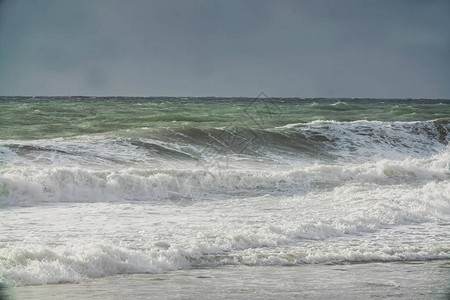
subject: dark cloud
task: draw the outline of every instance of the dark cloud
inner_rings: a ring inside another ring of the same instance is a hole
[[[334,1],[217,1],[195,0],[190,1],[48,0],[0,0],[0,95],[176,95],[255,96],[261,89],[274,96],[326,97],[417,97],[450,98],[449,74],[450,52],[450,39],[446,29],[450,27],[450,1],[381,1],[358,0]]]

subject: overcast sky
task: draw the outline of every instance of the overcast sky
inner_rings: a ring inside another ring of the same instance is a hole
[[[222,1],[78,0],[0,0],[0,95],[71,95],[178,96],[256,96],[261,90],[271,96],[290,97],[305,97],[450,98],[450,1],[416,0],[269,1],[259,0]]]

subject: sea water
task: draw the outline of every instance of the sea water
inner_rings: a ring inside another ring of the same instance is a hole
[[[74,291],[76,287],[135,286],[126,293],[150,297],[157,294],[149,280],[158,276],[173,278],[181,274],[226,278],[244,282],[253,274],[261,275],[252,285],[265,287],[267,297],[271,298],[270,285],[281,294],[284,289],[270,280],[278,275],[289,281],[300,277],[305,284],[300,295],[307,296],[322,286],[323,296],[337,294],[326,289],[341,282],[337,274],[326,283],[320,282],[321,274],[333,274],[331,266],[340,266],[354,275],[364,269],[369,275],[382,266],[403,270],[398,263],[420,263],[423,270],[448,268],[450,256],[450,150],[448,133],[450,129],[450,100],[372,99],[294,99],[270,98],[263,95],[257,98],[238,98],[0,97],[0,280],[4,286],[16,287],[18,295],[34,287]],[[449,273],[442,271],[425,280],[421,271],[408,282],[425,282],[432,287],[426,295],[445,296]],[[184,282],[172,280],[159,285],[159,292],[172,290]],[[217,282],[225,296],[233,289]],[[405,277],[406,272],[397,271],[398,278]],[[376,286],[386,291],[385,281]],[[118,294],[112,287],[110,297]],[[193,285],[206,286],[202,281]]]

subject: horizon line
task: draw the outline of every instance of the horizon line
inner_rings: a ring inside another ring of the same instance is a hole
[[[0,95],[0,97],[12,97],[35,98],[45,98],[70,97],[77,98],[75,97],[84,98],[114,98],[112,97],[121,98],[215,98],[230,99],[235,98],[256,99],[261,98],[284,99],[347,99],[351,99],[355,100],[362,99],[385,100],[450,100],[450,98],[430,98],[394,97],[366,97],[362,96],[356,97],[348,97],[344,96],[332,97],[326,97],[322,96],[312,97],[288,96],[285,97],[281,96],[268,96],[265,93],[266,97],[255,96],[251,97],[247,96],[175,96],[159,95],[151,96],[113,95],[98,96],[90,95]],[[260,95],[261,93],[257,94]]]

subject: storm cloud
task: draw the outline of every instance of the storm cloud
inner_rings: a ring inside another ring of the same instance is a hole
[[[255,96],[262,90],[271,96],[297,97],[450,98],[450,33],[450,1],[384,1],[354,0],[332,1],[208,1],[82,0],[2,0],[0,4],[0,95],[47,95],[200,96]]]

